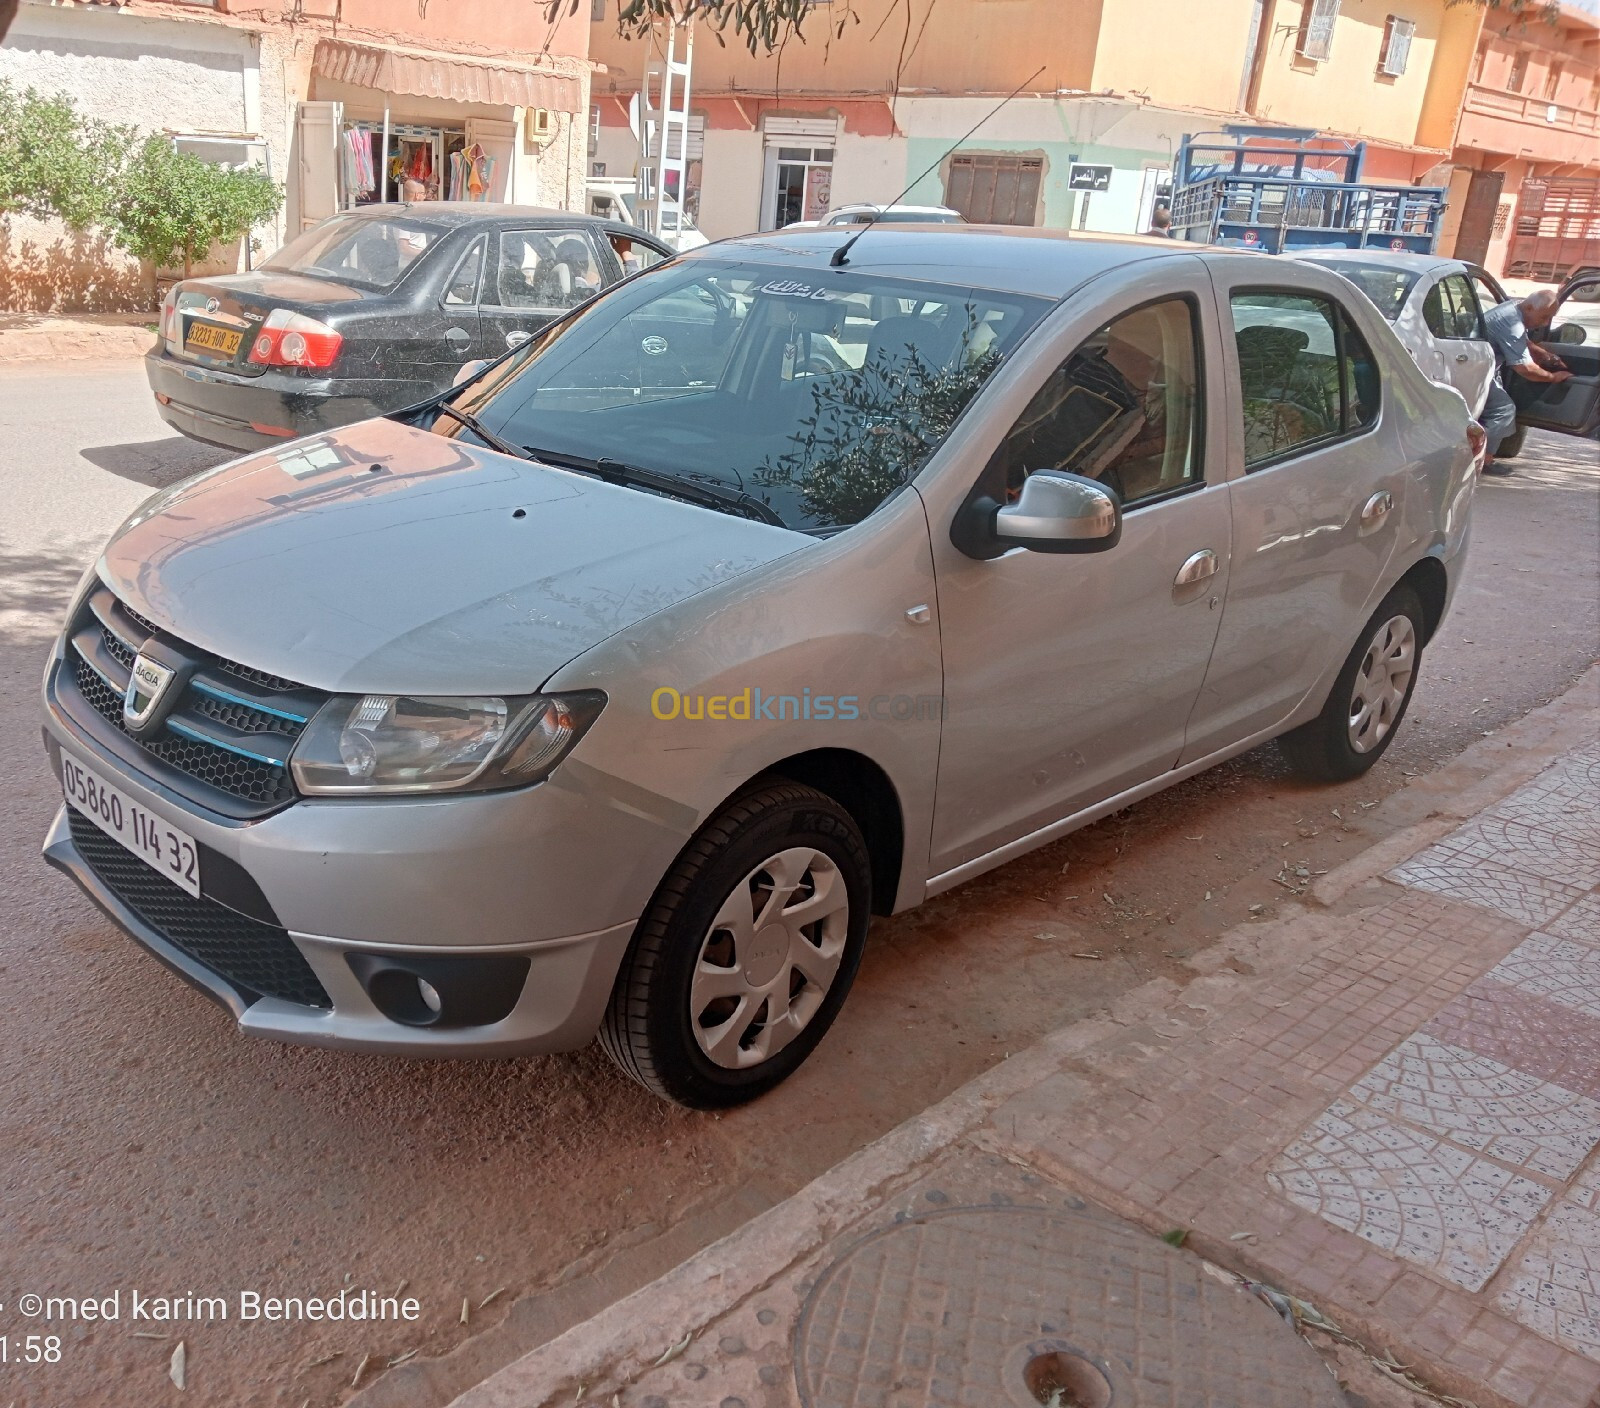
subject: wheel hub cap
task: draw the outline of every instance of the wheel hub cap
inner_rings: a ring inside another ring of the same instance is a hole
[[[1348,738],[1354,751],[1363,755],[1379,746],[1395,727],[1409,691],[1416,663],[1416,637],[1411,619],[1404,615],[1397,615],[1381,625],[1373,635],[1356,674],[1348,713]]]
[[[690,984],[690,1023],[700,1050],[717,1065],[733,1070],[757,1066],[784,1048],[805,1029],[820,1008],[837,973],[849,935],[849,906],[844,877],[828,855],[809,847],[793,847],[773,855],[749,872],[724,900],[702,943]]]

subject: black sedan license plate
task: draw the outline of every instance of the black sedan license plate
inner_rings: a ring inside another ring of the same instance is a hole
[[[187,351],[232,358],[237,352],[243,335],[242,330],[199,322],[190,322],[185,339],[185,347]]]
[[[151,867],[193,896],[199,897],[198,848],[194,838],[149,811],[89,767],[62,752],[62,785],[66,802]]]

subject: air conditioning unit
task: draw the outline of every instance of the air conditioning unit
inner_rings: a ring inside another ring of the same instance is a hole
[[[554,135],[556,123],[554,111],[543,108],[531,108],[526,111],[525,128],[525,139],[529,146],[546,144]]]

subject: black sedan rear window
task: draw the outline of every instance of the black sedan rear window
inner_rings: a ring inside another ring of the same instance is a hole
[[[398,216],[382,219],[359,216],[331,217],[282,247],[260,266],[264,269],[323,278],[385,292],[396,284],[406,271],[445,231],[438,226]]]

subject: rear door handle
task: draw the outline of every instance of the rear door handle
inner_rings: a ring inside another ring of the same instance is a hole
[[[1463,364],[1469,362],[1469,356],[1465,353],[1461,353],[1456,356],[1455,362]]]
[[[1197,551],[1184,561],[1174,579],[1174,586],[1180,588],[1200,582],[1214,575],[1218,568],[1218,560],[1214,551],[1208,549]]]
[[[1366,502],[1361,512],[1361,526],[1363,532],[1374,530],[1382,525],[1393,507],[1392,494],[1388,491],[1381,491],[1372,495]]]
[[[505,341],[508,348],[514,348],[528,341],[531,335],[528,331],[517,330],[505,333]]]

